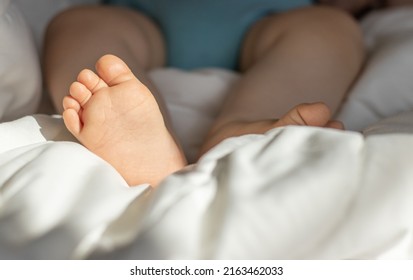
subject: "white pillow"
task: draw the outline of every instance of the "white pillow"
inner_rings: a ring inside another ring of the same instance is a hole
[[[23,15],[24,15],[32,30],[35,38],[36,45],[40,49],[42,45],[44,32],[50,20],[59,12],[71,6],[81,4],[95,4],[101,2],[98,0],[13,0],[19,8]]]
[[[36,111],[40,97],[41,87],[41,78],[40,65],[32,37],[24,20],[16,6],[8,0],[0,0],[0,121],[12,120],[25,115],[34,113]]]
[[[397,114],[401,112],[408,111],[413,109],[413,80],[412,76],[413,68],[413,8],[404,7],[395,9],[387,9],[383,11],[374,12],[362,21],[362,25],[365,40],[368,51],[368,59],[362,74],[359,79],[355,84],[349,97],[337,118],[343,121],[347,129],[354,130],[362,130],[380,120]]]

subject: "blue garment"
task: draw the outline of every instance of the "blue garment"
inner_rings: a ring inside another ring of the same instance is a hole
[[[154,19],[160,26],[165,36],[167,47],[167,53],[168,65],[185,69],[191,69],[205,67],[219,67],[231,69],[236,69],[243,38],[248,30],[254,22],[268,14],[281,12],[291,9],[309,5],[312,0],[107,0],[108,3],[128,6],[138,9]]]

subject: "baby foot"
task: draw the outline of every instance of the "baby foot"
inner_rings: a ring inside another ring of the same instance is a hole
[[[212,129],[200,151],[200,155],[202,155],[216,145],[225,139],[230,137],[251,134],[262,134],[273,128],[290,125],[309,126],[324,127],[340,129],[345,129],[342,123],[337,121],[331,120],[331,113],[327,106],[323,103],[312,103],[310,104],[301,104],[295,107],[282,117],[276,120],[252,121],[253,122],[243,121],[235,121],[229,122],[214,129]]]
[[[129,185],[136,185],[146,183],[156,186],[166,176],[182,168],[186,163],[185,159],[181,150],[178,146],[166,127],[158,105],[153,95],[133,74],[123,61],[112,55],[105,55],[96,62],[96,73],[87,69],[80,72],[77,79],[70,87],[70,95],[65,97],[63,101],[64,110],[63,117],[66,127],[85,147],[111,164],[124,178]]]

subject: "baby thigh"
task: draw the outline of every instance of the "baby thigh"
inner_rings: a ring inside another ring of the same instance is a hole
[[[165,62],[165,48],[163,36],[158,28],[148,17],[136,11],[123,8],[107,6],[80,6],[65,11],[54,18],[51,22],[46,33],[44,48],[44,69],[46,86],[57,110],[62,111],[62,99],[67,93],[69,86],[75,79],[80,70],[85,68],[94,69],[94,64],[102,55],[109,54],[117,55],[127,63],[137,77],[153,91],[156,96],[156,90],[146,75],[146,72],[153,68],[163,66]]]
[[[234,88],[232,104],[228,109],[236,115],[242,112],[241,108],[248,104],[252,108],[260,108],[249,111],[252,119],[278,117],[284,114],[291,108],[299,103],[322,101],[328,105],[332,112],[336,112],[362,66],[364,54],[361,32],[356,22],[348,15],[336,9],[319,7],[308,7],[270,16],[256,23],[248,33],[244,42],[240,59],[241,70],[245,73],[238,86]]]

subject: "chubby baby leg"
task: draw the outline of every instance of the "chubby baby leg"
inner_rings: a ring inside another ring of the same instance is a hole
[[[300,104],[292,108],[292,109],[279,119],[271,119],[256,121],[246,121],[244,120],[228,122],[211,133],[208,137],[208,141],[203,146],[200,151],[200,156],[206,152],[216,144],[227,138],[249,134],[262,134],[273,128],[291,125],[322,127],[340,129],[344,129],[343,123],[331,119],[331,113],[328,107],[323,103],[319,102],[317,103],[306,103]]]
[[[202,149],[203,153],[227,137],[249,133],[261,133],[276,126],[292,124],[303,124],[321,126],[325,125],[329,126],[329,118],[337,112],[345,96],[351,87],[363,64],[364,52],[361,32],[356,22],[347,14],[336,9],[321,7],[307,7],[269,16],[256,23],[247,34],[243,44],[240,59],[240,66],[243,73],[242,77],[234,86],[222,108],[218,117],[211,129]],[[313,123],[307,118],[318,114],[321,121]],[[296,122],[293,117],[301,113],[302,121]],[[292,110],[298,104],[312,104],[316,104],[299,106]],[[280,122],[270,121],[279,118]],[[308,114],[303,112],[313,112]]]

